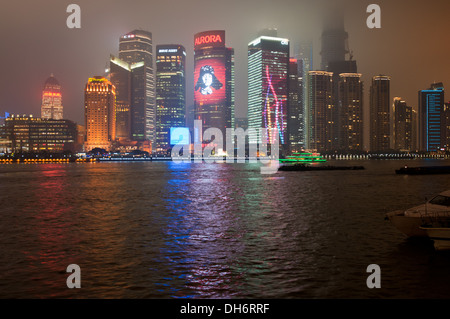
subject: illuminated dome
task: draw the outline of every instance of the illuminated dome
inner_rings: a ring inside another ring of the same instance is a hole
[[[53,91],[51,92],[57,91],[59,92],[61,88],[61,87],[59,83],[52,73],[51,75],[45,82],[44,87],[44,91]]]

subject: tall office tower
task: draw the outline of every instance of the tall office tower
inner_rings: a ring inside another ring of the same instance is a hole
[[[287,116],[288,143],[290,151],[296,152],[297,151],[301,151],[304,145],[303,143],[304,139],[303,134],[303,105],[302,100],[303,96],[302,77],[302,60],[298,60],[292,57],[289,61],[288,103]]]
[[[438,151],[442,145],[442,129],[441,125],[442,119],[442,114],[444,107],[444,88],[442,83],[433,83],[429,89],[419,91],[419,108],[418,112],[419,118],[419,151]]]
[[[413,143],[413,113],[412,107],[408,106],[406,102],[399,97],[394,97],[393,102],[393,107],[392,118],[393,122],[392,129],[393,145],[393,149],[399,151],[409,151],[414,150]]]
[[[310,130],[307,128],[310,126],[309,119],[309,96],[308,92],[309,88],[309,78],[308,73],[312,70],[313,62],[313,47],[311,41],[306,41],[299,44],[299,49],[297,55],[298,59],[299,73],[299,83],[302,87],[301,97],[300,100],[302,112],[303,128],[303,139],[302,143],[305,148],[309,148],[308,144],[310,139],[308,134]]]
[[[45,82],[43,91],[42,95],[41,118],[46,119],[56,119],[58,120],[63,118],[63,109],[62,102],[61,87],[59,83],[53,75],[53,73]]]
[[[224,137],[226,133],[226,128],[234,128],[234,49],[225,46],[225,31],[221,30],[214,30],[198,33],[194,37],[194,86],[195,120],[201,120],[203,133],[207,129],[212,127],[220,129]]]
[[[379,75],[373,77],[370,92],[370,150],[375,152],[388,151],[390,148],[390,76]]]
[[[343,73],[339,75],[338,90],[338,97],[340,113],[339,126],[339,143],[338,147],[342,150],[351,151],[363,151],[363,83],[361,80],[361,74],[355,73]]]
[[[339,107],[339,90],[340,74],[345,73],[357,73],[357,65],[348,46],[348,35],[344,27],[344,16],[341,8],[334,7],[325,18],[324,30],[322,34],[322,52],[321,50],[322,61],[321,66],[324,71],[333,72],[333,105],[334,107],[331,112],[332,119],[331,120],[334,124],[332,137],[332,149],[339,149],[342,145],[339,139],[342,134],[340,131],[344,124],[339,123],[342,117],[340,108]],[[349,56],[347,60],[347,55]]]
[[[85,121],[86,137],[85,150],[89,151],[95,148],[101,148],[108,151],[112,150],[112,143],[114,142],[116,134],[116,118],[115,101],[116,95],[115,88],[109,80],[101,76],[97,76],[89,79],[85,89]]]
[[[416,110],[412,109],[412,113],[411,117],[412,123],[412,133],[411,150],[413,151],[417,151],[418,149],[418,113]]]
[[[345,30],[343,12],[338,8],[334,8],[337,10],[330,10],[324,18],[324,27],[321,39],[321,50],[320,54],[322,58],[321,65],[321,69],[325,71],[329,69],[330,62],[341,61],[346,61],[346,56],[349,52],[348,45],[348,34]]]
[[[333,106],[332,92],[333,86],[333,75],[331,72],[321,71],[311,71],[308,73],[309,81],[309,108],[308,112],[309,116],[308,122],[309,122],[308,132],[309,140],[309,148],[320,152],[332,150],[332,132],[334,124],[331,120],[331,113]]]
[[[132,72],[129,64],[122,60],[111,55],[110,60],[110,80],[116,89],[116,138],[119,140],[131,140],[131,114],[130,110],[131,98],[131,88]]]
[[[155,140],[156,106],[155,101],[155,81],[153,65],[152,34],[149,32],[141,30],[134,30],[121,37],[119,41],[119,58],[130,65],[134,65],[134,75],[132,79],[131,109],[131,138],[137,141],[150,140],[153,144]]]
[[[446,103],[444,103],[444,110],[442,114],[442,122],[443,134],[442,132],[443,139],[442,144],[442,148],[445,148],[445,150],[450,151],[450,102]]]
[[[185,127],[186,119],[186,108],[185,69],[186,52],[184,47],[180,45],[158,45],[156,48],[156,103],[157,110],[156,117],[156,151],[165,151],[171,148],[170,137],[170,127]]]
[[[275,37],[261,36],[248,44],[248,127],[257,130],[261,128],[267,129],[268,134],[266,142],[271,143],[275,142],[275,129],[279,134],[279,141],[280,145],[287,145],[289,139],[287,129],[288,84],[289,60],[289,39]],[[257,143],[260,138],[252,134],[249,137],[249,143]]]

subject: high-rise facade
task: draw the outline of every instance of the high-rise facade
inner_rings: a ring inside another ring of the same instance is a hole
[[[341,141],[344,132],[340,130],[347,125],[339,122],[347,115],[340,113],[348,111],[340,108],[341,105],[339,96],[341,92],[339,85],[341,81],[341,74],[357,74],[357,65],[348,46],[348,34],[345,30],[344,25],[344,16],[340,8],[334,8],[325,19],[324,29],[322,35],[322,48],[321,53],[322,61],[321,66],[322,70],[333,73],[333,101],[329,122],[333,123],[332,133],[330,137],[331,141],[331,149],[335,150],[340,149],[344,146],[347,147],[348,141]],[[349,54],[349,59],[346,58]]]
[[[131,140],[131,86],[132,74],[131,69],[129,64],[116,57],[112,56],[110,58],[110,80],[116,89],[116,138],[119,140]]]
[[[429,89],[419,91],[419,150],[429,152],[438,151],[442,146],[443,133],[442,122],[442,115],[444,108],[444,88],[442,83],[433,83]]]
[[[320,54],[322,59],[321,64],[321,69],[325,71],[329,71],[330,63],[344,61],[346,60],[346,56],[349,52],[348,45],[348,34],[345,30],[343,13],[339,10],[329,11],[329,13],[324,19],[324,25],[321,40],[321,50]]]
[[[361,79],[361,74],[355,73],[341,73],[339,76],[338,88],[339,130],[338,148],[347,151],[362,151],[363,149],[363,83]]]
[[[287,127],[289,140],[288,143],[290,147],[290,151],[296,152],[301,151],[304,146],[304,137],[303,106],[303,65],[303,61],[292,58],[289,61],[288,103],[287,116]]]
[[[104,77],[96,76],[97,77],[90,78],[85,88],[85,123],[86,135],[85,150],[89,151],[95,148],[101,148],[108,151],[112,149],[116,134],[116,116],[115,103],[116,95],[115,88],[111,82]]]
[[[273,143],[276,137],[274,132],[278,132],[280,145],[287,145],[289,142],[289,136],[287,128],[288,119],[287,114],[289,87],[288,89],[289,59],[289,40],[284,38],[264,36],[260,36],[248,44],[248,127],[257,130],[261,128],[267,129],[268,134],[266,142]],[[255,135],[249,134],[249,139],[250,143],[256,143],[260,137]]]
[[[298,56],[299,78],[299,84],[301,87],[300,97],[299,100],[301,104],[302,116],[302,124],[303,128],[302,137],[303,140],[301,144],[306,148],[309,148],[309,131],[308,127],[310,126],[309,119],[309,93],[309,73],[312,69],[313,63],[313,46],[311,41],[304,41],[299,44]]]
[[[45,82],[43,91],[42,95],[41,118],[46,119],[54,119],[58,120],[63,118],[63,111],[62,100],[61,87],[59,83],[56,79],[52,74]]]
[[[446,103],[444,103],[444,109],[442,115],[442,125],[443,131],[442,135],[443,137],[442,146],[445,150],[450,151],[450,102]]]
[[[221,130],[224,137],[227,128],[234,128],[234,49],[225,46],[225,31],[221,30],[214,30],[197,33],[194,38],[194,120],[200,120],[202,124],[202,132],[209,128],[217,128]]]
[[[119,58],[123,61],[134,66],[132,82],[130,113],[131,139],[138,141],[150,140],[153,144],[155,140],[156,109],[155,98],[155,78],[153,64],[153,56],[152,35],[149,31],[135,30],[121,37],[119,41]]]
[[[392,131],[393,149],[397,151],[411,151],[416,149],[413,146],[413,112],[412,107],[407,105],[406,101],[399,97],[394,97],[393,102],[392,111]]]
[[[180,45],[158,45],[156,48],[156,124],[156,151],[166,151],[171,148],[170,139],[170,131],[171,127],[186,127],[186,99],[185,76],[185,69],[186,51],[184,47]]]
[[[332,140],[334,124],[332,121],[333,100],[332,96],[333,88],[333,73],[324,71],[309,71],[308,74],[309,89],[308,122],[308,133],[309,139],[308,144],[308,148],[322,152],[332,150]]]
[[[370,150],[375,152],[390,151],[390,76],[380,75],[372,77],[372,82],[370,90]]]

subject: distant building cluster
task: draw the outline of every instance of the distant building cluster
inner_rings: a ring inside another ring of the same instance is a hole
[[[106,74],[90,77],[85,85],[84,96],[85,121],[83,126],[64,120],[61,87],[53,75],[45,81],[42,97],[41,118],[13,115],[6,116],[0,130],[0,152],[81,151],[87,152],[96,149],[119,152],[138,150],[167,155],[179,139],[171,134],[174,128],[187,127],[194,139],[189,142],[211,143],[202,137],[207,128],[218,128],[225,133],[227,129],[248,128],[248,143],[256,143],[261,140],[259,128],[267,128],[266,143],[274,143],[277,138],[283,151],[287,154],[307,149],[325,153],[400,152],[437,152],[450,150],[450,103],[445,103],[443,83],[433,83],[430,88],[419,91],[417,109],[400,97],[391,97],[391,77],[387,75],[373,75],[369,89],[369,123],[364,123],[363,80],[349,47],[343,19],[327,21],[322,34],[320,69],[314,69],[312,43],[306,42],[293,45],[289,39],[278,36],[276,29],[263,30],[256,38],[248,43],[248,94],[247,117],[237,117],[235,113],[235,60],[234,49],[226,46],[224,30],[205,31],[194,35],[194,104],[186,105],[186,66],[187,52],[181,44],[158,44],[154,54],[152,33],[136,29],[120,37],[118,58],[111,54]],[[364,126],[369,130],[369,145],[364,145]],[[194,131],[194,119],[201,122],[201,131]]]

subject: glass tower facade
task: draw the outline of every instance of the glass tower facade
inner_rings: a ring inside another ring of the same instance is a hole
[[[153,66],[152,33],[141,30],[134,30],[121,37],[119,41],[119,58],[130,65],[133,65],[134,70],[132,79],[131,102],[130,111],[131,109],[131,116],[130,120],[131,124],[131,138],[137,141],[150,140],[153,144],[155,140],[156,108],[155,103],[155,79]]]
[[[281,146],[289,143],[289,135],[287,129],[288,118],[287,114],[288,102],[289,46],[289,40],[282,38],[265,36],[261,36],[248,44],[248,127],[257,130],[261,128],[266,128],[268,132],[267,143],[273,143],[276,137],[273,133],[277,130],[279,134],[279,142]],[[249,134],[249,143],[257,143],[259,138],[256,134]]]
[[[442,114],[444,110],[444,88],[442,83],[434,83],[429,90],[423,90],[419,91],[419,149],[422,151],[437,151],[441,148],[443,139],[442,128]]]
[[[156,48],[156,125],[156,152],[163,152],[171,149],[170,140],[170,127],[185,127],[186,123],[186,99],[185,76],[185,69],[186,51],[184,47],[180,45],[158,45]]]

